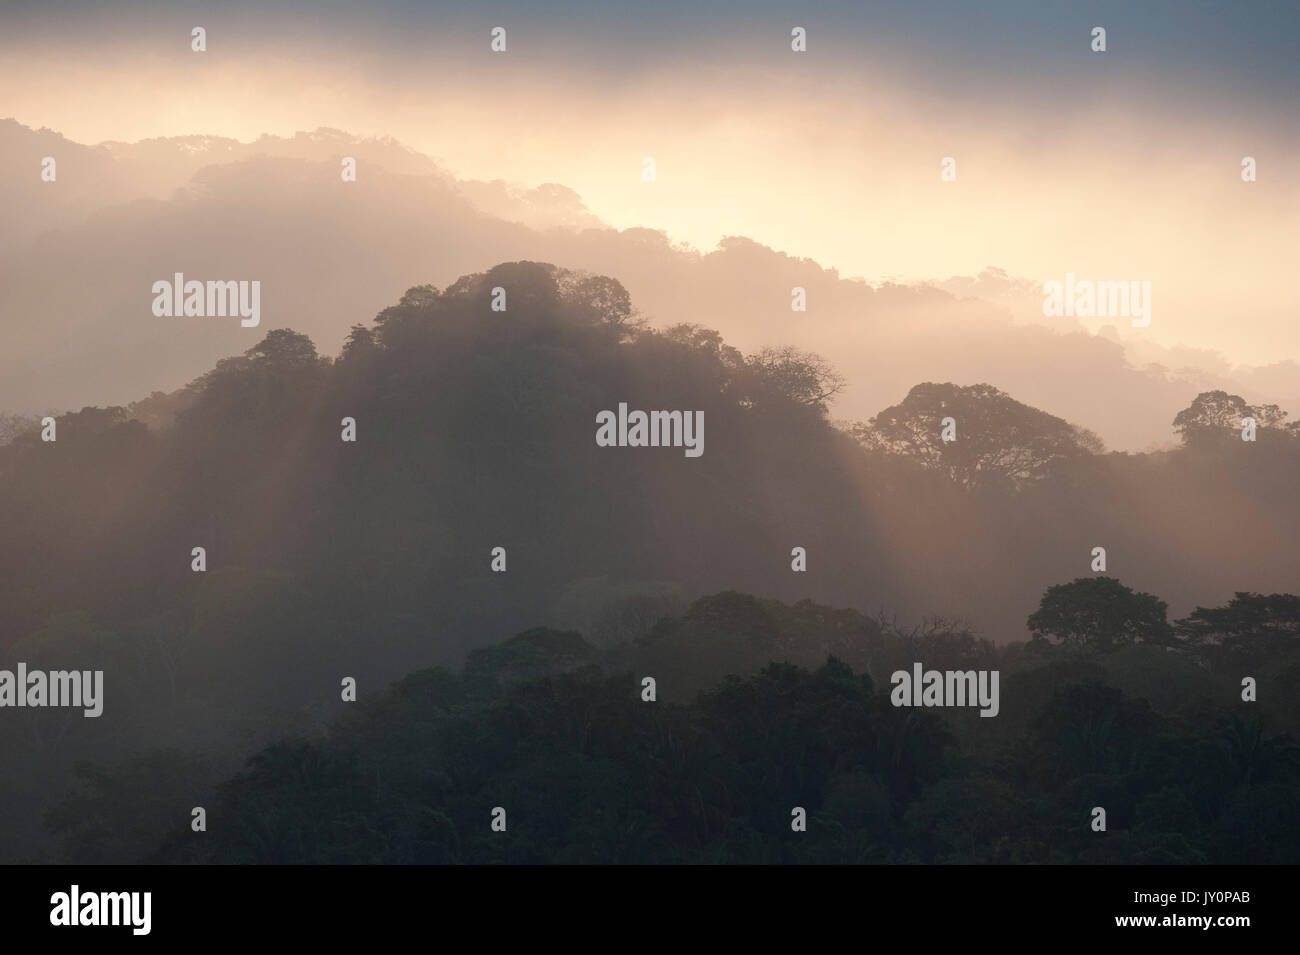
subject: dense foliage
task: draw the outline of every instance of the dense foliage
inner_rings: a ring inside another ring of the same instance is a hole
[[[833,426],[826,404],[846,383],[823,358],[780,347],[744,355],[705,327],[646,328],[617,281],[520,261],[438,288],[418,287],[350,334],[337,359],[322,357],[308,338],[281,327],[176,393],[58,416],[57,442],[42,442],[38,423],[0,415],[0,666],[104,669],[105,715],[26,709],[0,713],[0,858],[117,861],[145,856],[199,804],[213,810],[206,843],[172,842],[168,857],[405,858],[412,825],[449,860],[510,851],[519,857],[760,858],[1089,858],[1106,850],[1131,859],[1157,850],[1137,837],[1146,804],[1188,843],[1156,842],[1179,859],[1296,858],[1294,844],[1269,821],[1295,811],[1285,732],[1297,733],[1296,598],[1300,440],[1280,409],[1204,394],[1178,420],[1183,447],[1144,455],[1103,454],[1094,436],[988,386],[924,383],[868,424]],[[892,667],[1001,666],[1003,710],[995,720],[895,710],[882,703]],[[598,448],[596,413],[625,402],[633,408],[703,410],[705,454],[687,459],[679,448]],[[1014,838],[1000,821],[940,845],[942,813],[978,812],[1022,826]],[[860,614],[883,609],[908,622],[939,614],[966,623],[929,625],[911,637]],[[487,808],[510,805],[513,844],[480,841]],[[1096,804],[1115,806],[1105,843],[1074,830]],[[561,728],[587,711],[619,728],[571,738]],[[787,846],[790,810],[809,809],[807,839]],[[1114,572],[1085,578],[1096,545],[1105,545]],[[1243,408],[1258,417],[1259,442],[1238,439]],[[212,795],[254,753],[274,744],[244,776]],[[659,702],[641,703],[638,680],[659,679]],[[1259,679],[1259,703],[1240,702],[1242,677]],[[340,702],[341,678],[356,678],[360,703]],[[948,415],[957,418],[956,443],[933,440]],[[508,571],[492,572],[492,548],[506,548]],[[508,310],[492,311],[493,288],[508,290]],[[340,441],[343,418],[356,421],[357,442]],[[807,572],[792,571],[793,548],[805,549]],[[206,571],[192,571],[194,547],[206,548]]]

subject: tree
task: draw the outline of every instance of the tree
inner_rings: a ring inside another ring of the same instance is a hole
[[[416,309],[432,307],[439,300],[439,291],[436,286],[428,284],[412,287],[407,290],[399,301],[399,307]]]
[[[1189,407],[1179,412],[1173,421],[1173,427],[1185,447],[1208,447],[1239,438],[1245,417],[1254,419],[1257,430],[1288,436],[1297,434],[1297,424],[1285,425],[1289,413],[1274,404],[1253,406],[1239,396],[1217,390],[1198,394]]]
[[[621,328],[632,318],[633,312],[630,295],[620,282],[607,276],[576,273],[564,273],[560,286],[569,312],[583,322],[593,325]]]
[[[1192,652],[1203,659],[1218,664],[1244,663],[1250,661],[1275,661],[1285,654],[1300,648],[1300,596],[1285,594],[1266,595],[1238,591],[1226,606],[1217,608],[1198,607],[1187,617],[1176,622],[1175,626],[1178,636]]]
[[[344,345],[341,356],[342,361],[361,360],[368,359],[380,349],[374,331],[361,324],[354,324]]]
[[[1000,485],[1017,487],[1044,477],[1061,464],[1102,452],[1103,444],[1094,433],[1015,400],[989,384],[963,385],[923,383],[912,388],[903,402],[877,413],[867,428],[857,428],[852,434],[867,447],[911,458],[925,467],[945,472],[956,482],[967,487]],[[956,440],[943,441],[944,418],[952,418],[956,424]]]
[[[670,327],[660,332],[648,332],[647,337],[657,336],[669,341],[683,346],[691,351],[711,358],[720,366],[733,373],[744,366],[745,360],[740,350],[726,344],[720,332],[693,324],[681,323]]]
[[[750,381],[751,400],[766,393],[774,393],[784,398],[824,411],[827,401],[841,390],[845,381],[824,358],[789,346],[778,348],[765,348],[744,360]]]
[[[499,264],[481,276],[481,284],[473,291],[486,309],[492,300],[492,288],[505,288],[507,295],[507,312],[496,314],[510,315],[516,323],[520,318],[531,320],[554,317],[562,304],[558,282],[562,271],[552,264],[527,261]],[[465,279],[461,279],[446,291],[448,295]]]
[[[250,359],[276,369],[300,368],[315,365],[318,359],[316,348],[311,339],[304,334],[285,328],[270,330],[262,341],[245,352]]]
[[[1166,619],[1167,604],[1150,594],[1135,592],[1115,579],[1103,576],[1077,579],[1069,583],[1050,586],[1042,598],[1039,609],[1028,618],[1027,625],[1037,638],[1051,637],[1068,648],[1094,652],[1104,652],[1138,642],[1169,645],[1172,631]]]

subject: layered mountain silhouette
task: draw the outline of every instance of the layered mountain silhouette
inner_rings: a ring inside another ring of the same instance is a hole
[[[330,129],[249,143],[199,136],[86,146],[7,120],[0,122],[0,195],[12,225],[0,248],[0,410],[24,414],[130,402],[156,390],[171,392],[227,354],[245,351],[269,328],[293,327],[333,351],[360,316],[373,315],[408,288],[427,281],[440,286],[503,261],[538,260],[614,277],[628,289],[642,315],[656,328],[686,322],[716,329],[743,350],[787,344],[833,356],[846,381],[831,410],[837,419],[867,419],[919,381],[987,382],[1100,435],[1110,447],[1133,450],[1172,443],[1169,421],[1200,391],[1221,389],[1289,407],[1300,406],[1300,368],[1286,361],[1267,368],[1233,368],[1216,355],[1140,346],[1033,318],[1042,301],[1033,284],[990,269],[983,276],[918,285],[872,285],[736,236],[707,252],[676,245],[662,231],[607,228],[586,210],[578,194],[556,183],[532,189],[457,179],[436,162],[391,140],[363,140]],[[150,310],[152,284],[178,273],[197,280],[258,280],[264,292],[260,331],[213,319],[156,317]],[[44,156],[58,160],[58,181],[41,182],[38,173]],[[340,159],[357,158],[357,182],[340,181]],[[791,311],[791,288],[806,288],[808,312]]]

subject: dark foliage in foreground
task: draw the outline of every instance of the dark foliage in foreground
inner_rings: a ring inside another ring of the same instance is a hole
[[[1251,638],[1232,625],[1296,602],[1241,594],[1231,606],[1184,621],[1198,636],[1171,649],[1156,640],[1088,647],[1042,640],[1001,648],[948,629],[902,635],[850,612],[722,594],[698,601],[681,620],[666,620],[629,652],[642,667],[655,659],[656,644],[669,640],[672,660],[689,669],[692,652],[673,638],[695,625],[726,647],[748,633],[758,654],[784,629],[803,629],[802,659],[827,646],[874,665],[875,679],[834,656],[815,668],[775,662],[744,678],[728,677],[688,702],[642,700],[641,672],[605,672],[579,635],[538,629],[472,655],[462,675],[437,667],[412,673],[371,704],[360,704],[323,739],[279,742],[256,755],[242,773],[222,785],[205,834],[177,830],[156,861],[279,863],[615,862],[1056,863],[1293,863],[1300,860],[1300,748],[1281,726],[1295,719],[1284,706],[1242,702],[1236,674],[1246,665],[1274,701],[1295,700],[1300,646],[1276,646],[1276,626]],[[899,708],[890,705],[888,673],[916,659],[934,668],[1002,668],[1001,713],[988,720],[974,710]],[[1246,657],[1220,668],[1205,622],[1219,619],[1221,641]],[[1106,808],[1108,832],[1091,831],[1094,806]],[[807,810],[807,832],[791,831],[793,808]],[[506,809],[507,831],[490,829],[493,808]]]

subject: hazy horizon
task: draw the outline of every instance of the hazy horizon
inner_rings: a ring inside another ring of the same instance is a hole
[[[0,113],[88,144],[188,135],[228,136],[244,142],[326,126],[364,137],[390,136],[435,159],[457,179],[503,180],[527,189],[556,182],[578,193],[590,214],[616,229],[651,228],[707,254],[725,236],[740,236],[872,284],[936,282],[994,267],[1039,284],[1065,277],[1152,282],[1154,307],[1149,327],[1123,330],[1136,343],[1217,351],[1232,365],[1300,361],[1300,334],[1288,269],[1300,189],[1284,172],[1297,145],[1296,80],[1281,38],[1300,15],[1284,6],[1256,8],[1250,22],[1166,3],[1134,11],[1115,3],[1072,12],[1067,5],[1015,3],[982,16],[955,3],[889,4],[868,12],[846,4],[820,4],[794,13],[763,3],[739,18],[718,11],[611,9],[573,19],[505,5],[489,14],[446,13],[410,3],[385,3],[382,19],[356,4],[330,3],[301,18],[294,3],[265,15],[238,3],[231,9],[127,7],[111,16],[78,7],[55,13],[13,6],[0,19]],[[489,52],[489,30],[499,22],[509,31],[506,53]],[[206,53],[189,50],[189,29],[202,21],[209,33]],[[1105,54],[1088,49],[1093,20],[1109,29]],[[796,23],[807,29],[807,53],[791,52],[790,31]],[[1258,160],[1258,181],[1241,181],[1243,156]],[[942,158],[956,159],[957,181],[940,181]],[[656,158],[657,181],[641,181],[641,160]],[[54,48],[65,51],[56,72],[42,67]],[[1115,322],[1084,320],[1090,332]]]

